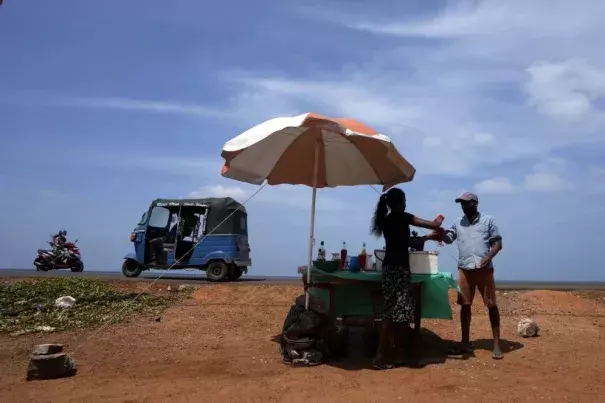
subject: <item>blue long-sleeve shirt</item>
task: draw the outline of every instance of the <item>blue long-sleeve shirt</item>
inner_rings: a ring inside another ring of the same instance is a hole
[[[490,250],[492,245],[497,241],[502,242],[502,237],[494,220],[491,216],[479,213],[476,219],[471,224],[466,216],[461,217],[446,231],[445,238],[445,243],[453,243],[456,239],[458,246],[459,256],[458,267],[467,270],[479,269],[481,260],[486,257]],[[489,267],[493,267],[491,261]]]

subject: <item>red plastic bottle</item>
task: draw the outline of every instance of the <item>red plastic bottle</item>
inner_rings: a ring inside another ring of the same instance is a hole
[[[445,233],[445,231],[444,230],[440,228],[438,231],[438,232],[440,239],[438,239],[438,246],[444,246],[443,240],[442,239]],[[445,218],[444,216],[440,214],[437,217],[434,221],[440,225],[442,225],[443,222]]]
[[[343,242],[343,244],[342,248],[340,252],[340,265],[341,269],[344,269],[346,266],[347,251],[346,246],[346,242]]]
[[[366,245],[367,244],[363,243],[362,249],[359,255],[358,254],[358,259],[360,270],[366,270],[367,262],[367,256]]]

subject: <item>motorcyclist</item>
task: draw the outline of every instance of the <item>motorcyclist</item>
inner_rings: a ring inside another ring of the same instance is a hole
[[[53,253],[58,257],[64,258],[66,254],[65,245],[66,241],[67,231],[65,230],[61,230],[51,235],[52,240],[51,244],[53,248]]]

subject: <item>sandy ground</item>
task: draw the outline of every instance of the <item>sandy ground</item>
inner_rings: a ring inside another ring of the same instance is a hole
[[[506,341],[507,352],[503,361],[494,362],[488,349],[490,332],[486,313],[479,300],[474,309],[472,336],[478,348],[475,356],[465,360],[448,357],[444,352],[449,340],[458,339],[458,321],[423,321],[424,355],[434,363],[422,369],[401,368],[384,372],[369,370],[369,359],[356,352],[353,358],[312,368],[290,368],[282,364],[274,338],[280,331],[284,317],[301,288],[294,286],[236,286],[212,285],[198,289],[193,298],[167,310],[160,318],[141,318],[130,323],[92,330],[11,338],[0,336],[0,402],[244,402],[306,402],[312,400],[323,402],[387,402],[394,401],[435,402],[474,401],[501,402],[538,401],[566,402],[596,402],[605,400],[605,292],[570,293],[549,291],[509,292],[499,294],[502,314],[502,336]],[[24,380],[29,352],[33,344],[42,342],[63,342],[67,350],[73,352],[80,372],[73,378],[59,380],[28,382]],[[518,319],[530,315],[541,327],[541,337],[523,340],[515,334]],[[148,286],[129,283],[120,287],[137,288]]]

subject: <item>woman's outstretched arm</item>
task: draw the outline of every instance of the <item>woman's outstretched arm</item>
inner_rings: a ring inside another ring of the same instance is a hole
[[[412,215],[410,224],[414,226],[433,230],[436,230],[440,228],[442,223],[443,223],[443,218],[444,217],[440,216],[435,219],[431,221],[425,220]]]

